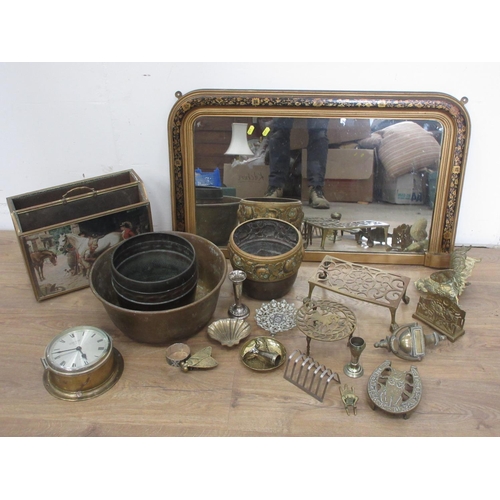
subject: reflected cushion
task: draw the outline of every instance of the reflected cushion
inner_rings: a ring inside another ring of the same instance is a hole
[[[405,174],[421,170],[426,168],[434,170],[438,168],[441,148],[440,145],[433,135],[414,122],[402,122],[390,126],[375,133],[381,136],[381,140],[378,146],[378,157],[389,177],[398,177]]]

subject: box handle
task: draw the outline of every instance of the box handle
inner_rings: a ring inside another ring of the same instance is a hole
[[[79,187],[76,187],[71,189],[65,193],[62,197],[62,202],[65,203],[67,202],[67,198],[71,196],[75,196],[74,192],[79,191],[84,191],[87,193],[91,193],[95,196],[97,195],[97,191],[93,188],[83,186]]]

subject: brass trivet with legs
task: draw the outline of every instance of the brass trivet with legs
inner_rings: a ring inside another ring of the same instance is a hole
[[[309,293],[308,298],[310,299],[314,288],[318,286],[351,298],[389,308],[391,315],[390,331],[395,331],[398,327],[395,317],[398,306],[402,299],[405,304],[409,304],[409,297],[405,294],[411,278],[369,267],[341,260],[327,255],[322,261],[315,273],[309,280]]]
[[[349,222],[341,222],[338,220],[316,217],[304,219],[304,240],[306,247],[312,243],[312,238],[314,229],[318,229],[321,234],[321,242],[320,247],[323,251],[327,238],[332,237],[335,244],[338,231],[345,232],[351,232],[355,234],[361,230],[368,230],[381,229],[383,236],[383,243],[387,245],[388,232],[390,225],[384,222],[371,220],[364,220]]]
[[[356,327],[356,318],[353,312],[347,307],[339,303],[327,300],[323,300],[305,299],[303,306],[296,312],[296,326],[306,335],[307,341],[307,357],[310,353],[310,345],[311,339],[322,341],[335,341],[343,339],[351,335],[354,331]]]

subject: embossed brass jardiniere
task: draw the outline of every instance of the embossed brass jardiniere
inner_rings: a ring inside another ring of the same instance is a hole
[[[235,270],[243,270],[248,277],[243,283],[243,291],[250,297],[263,300],[278,299],[288,293],[296,279],[298,270],[302,262],[304,250],[301,232],[294,226],[288,222],[276,219],[259,218],[244,222],[234,229],[230,237],[228,248],[230,262]]]

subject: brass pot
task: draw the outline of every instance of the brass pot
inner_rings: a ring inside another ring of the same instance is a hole
[[[196,204],[196,234],[205,238],[219,246],[226,246],[230,233],[238,225],[237,214],[240,201],[240,197],[224,196],[219,199],[197,199]]]
[[[193,246],[197,255],[204,257],[197,259],[198,271],[198,280],[195,296],[192,302],[183,306],[166,310],[150,311],[144,311],[125,308],[121,306],[112,284],[111,264],[112,248],[102,253],[96,260],[92,268],[89,280],[91,289],[95,296],[100,300],[109,316],[117,328],[134,341],[155,344],[161,344],[170,343],[193,336],[203,329],[213,316],[218,300],[221,287],[225,280],[227,272],[227,262],[221,250],[213,243],[197,235],[177,232],[189,241]]]
[[[293,285],[303,258],[304,253],[302,236],[300,230],[290,223],[279,219],[257,218],[242,223],[234,229],[230,236],[227,249],[230,261],[234,269],[243,270],[248,277],[243,283],[243,292],[250,297],[262,300],[276,299],[286,295]]]
[[[239,223],[258,218],[270,218],[282,220],[290,223],[300,230],[304,215],[302,207],[302,201],[290,198],[278,198],[253,197],[241,199],[238,210],[238,221]]]

